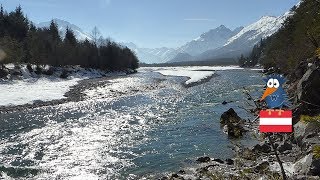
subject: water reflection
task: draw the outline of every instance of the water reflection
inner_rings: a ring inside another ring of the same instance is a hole
[[[87,179],[110,178],[122,178],[148,176],[148,174],[160,174],[169,171],[174,171],[190,165],[195,157],[205,154],[216,157],[226,158],[232,156],[232,152],[228,147],[230,142],[220,129],[218,122],[221,114],[230,107],[237,108],[241,117],[249,116],[246,112],[236,107],[242,103],[242,86],[260,88],[252,86],[261,80],[257,72],[248,72],[241,70],[218,73],[221,75],[211,79],[208,83],[186,89],[179,84],[186,78],[180,77],[164,77],[156,73],[144,72],[126,78],[118,82],[117,90],[123,91],[126,85],[122,82],[133,82],[128,86],[144,86],[150,84],[154,87],[136,92],[124,94],[116,98],[108,98],[110,86],[105,89],[100,89],[98,93],[94,93],[86,100],[79,102],[71,102],[51,107],[46,107],[0,115],[1,132],[0,151],[0,161],[4,167],[29,168],[39,170],[34,178],[43,178],[47,179],[60,178]],[[221,102],[226,99],[233,102],[224,107]],[[161,82],[161,86],[156,87],[152,85]],[[252,75],[248,80],[240,79]],[[158,82],[159,78],[167,80]]]

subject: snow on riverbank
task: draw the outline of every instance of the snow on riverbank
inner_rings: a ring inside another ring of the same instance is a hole
[[[49,76],[45,75],[38,75],[33,72],[31,73],[28,71],[25,65],[22,65],[19,71],[23,74],[11,80],[4,80],[0,81],[0,106],[10,106],[28,104],[32,104],[38,101],[48,101],[66,98],[64,94],[68,92],[72,86],[76,85],[80,80],[105,76],[119,75],[119,73],[106,73],[106,72],[93,69],[85,69],[78,67],[72,67],[66,68],[70,74],[67,79],[63,79],[59,78],[59,77],[62,72],[62,68],[57,68],[53,75]],[[5,65],[9,69],[14,69],[13,65]]]
[[[155,71],[164,75],[169,76],[183,76],[191,78],[184,83],[187,85],[188,85],[192,83],[195,83],[207,78],[211,77],[214,73],[213,71],[200,71],[184,70],[181,69],[177,70],[161,70]]]
[[[1,84],[0,87],[0,106],[7,106],[27,104],[31,104],[37,101],[48,101],[65,98],[64,94],[69,91],[70,87],[76,85],[78,81],[82,79],[78,78],[72,78],[68,80],[56,80],[45,78],[38,78],[40,79],[26,80],[16,80],[9,83]]]
[[[140,68],[140,70],[152,70],[152,71],[161,73],[162,75],[171,76],[183,76],[191,78],[184,83],[188,85],[202,81],[211,77],[214,75],[214,71],[232,70],[239,69],[244,69],[237,66],[187,66],[185,67],[148,67]]]

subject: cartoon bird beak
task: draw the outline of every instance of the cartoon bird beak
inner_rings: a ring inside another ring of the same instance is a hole
[[[271,88],[267,87],[267,88],[264,93],[261,99],[259,100],[262,101],[263,100],[268,96],[274,93],[274,92],[278,89],[273,87]]]

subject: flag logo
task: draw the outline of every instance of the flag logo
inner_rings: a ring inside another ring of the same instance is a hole
[[[273,109],[269,109],[267,110],[261,110],[260,113],[260,124],[259,128],[261,133],[274,132],[288,132],[286,133],[292,132],[292,111],[290,110]]]

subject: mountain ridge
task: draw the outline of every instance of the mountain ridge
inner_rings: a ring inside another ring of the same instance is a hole
[[[258,43],[262,39],[266,38],[270,36],[276,32],[282,27],[282,23],[290,16],[291,16],[290,12],[287,12],[282,15],[277,17],[275,16],[262,16],[259,20],[252,23],[245,27],[235,35],[228,40],[223,46],[218,48],[209,50],[202,53],[196,56],[192,59],[193,61],[212,60],[222,58],[238,58],[242,54],[246,54],[250,53],[254,45]],[[172,60],[168,62],[177,62]],[[183,59],[179,61],[184,61]]]
[[[60,36],[61,36],[63,39],[66,32],[66,28],[70,28],[74,33],[77,39],[81,41],[84,41],[85,39],[92,40],[91,36],[90,34],[85,32],[79,27],[78,26],[71,23],[67,21],[56,18],[53,19],[53,21],[57,24]],[[47,21],[45,22],[41,22],[37,24],[35,24],[36,27],[41,28],[45,28],[50,26],[51,21]]]

